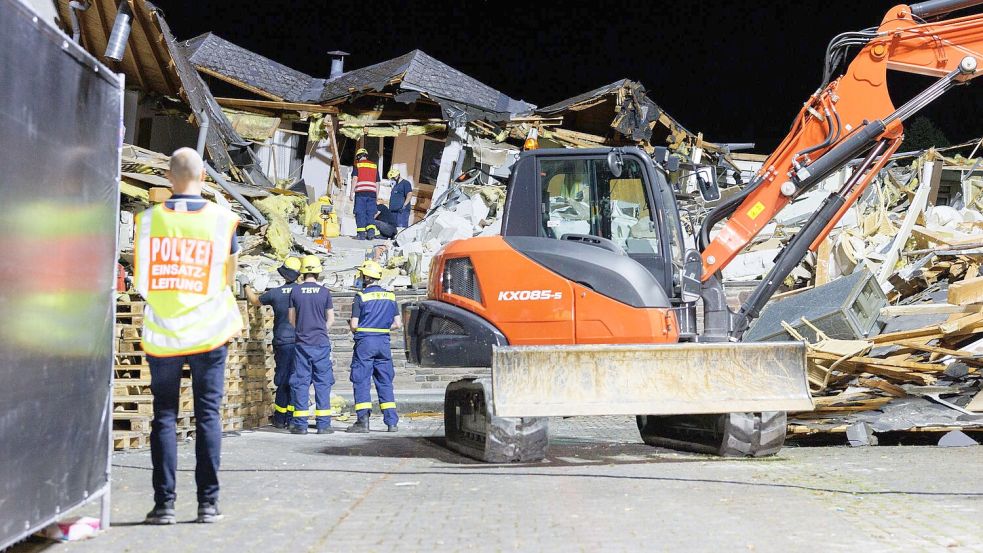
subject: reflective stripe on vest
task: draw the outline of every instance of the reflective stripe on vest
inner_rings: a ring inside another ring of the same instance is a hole
[[[372,285],[366,289],[375,287],[377,291],[360,292],[356,294],[361,304],[361,310],[358,322],[366,326],[360,326],[355,329],[357,339],[359,333],[365,333],[371,335],[390,337],[393,318],[389,314],[390,304],[393,316],[398,316],[398,310],[395,293],[378,288],[377,285]]]
[[[174,211],[161,204],[137,214],[134,262],[136,289],[147,300],[144,311],[143,350],[150,354],[164,357],[206,352],[221,346],[242,330],[242,318],[235,299],[226,281],[226,266],[230,259],[229,246],[239,220],[232,212],[209,202],[200,211]]]
[[[357,294],[363,302],[378,300],[383,300],[396,301],[395,293],[386,291],[380,292],[361,292]]]
[[[378,176],[378,167],[376,163],[366,160],[356,162],[356,179],[354,192],[367,192],[378,193],[378,188],[377,178]]]

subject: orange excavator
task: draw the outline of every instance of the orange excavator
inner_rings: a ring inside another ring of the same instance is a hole
[[[445,393],[445,431],[450,449],[489,462],[541,460],[547,453],[548,416],[635,415],[643,440],[650,444],[724,455],[761,456],[777,453],[785,440],[786,412],[813,409],[806,379],[805,347],[801,342],[746,343],[740,339],[779,286],[810,249],[814,251],[901,144],[904,121],[949,90],[979,75],[976,64],[983,56],[983,14],[946,19],[950,12],[982,4],[983,0],[934,0],[891,8],[878,27],[836,36],[827,48],[823,81],[795,118],[790,132],[743,190],[710,211],[694,240],[698,249],[686,249],[678,209],[665,164],[637,148],[547,149],[524,151],[512,168],[500,235],[451,241],[432,259],[427,300],[404,306],[408,358],[425,367],[491,367],[490,376],[452,382]],[[772,269],[736,313],[726,305],[720,273],[785,205],[855,159],[860,161],[840,189],[830,194],[778,256]],[[935,77],[931,85],[896,109],[887,90],[888,69]],[[833,78],[851,50],[858,52],[841,76]],[[697,305],[702,307],[702,325],[697,324]]]

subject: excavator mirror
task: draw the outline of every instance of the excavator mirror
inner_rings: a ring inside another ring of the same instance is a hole
[[[712,201],[719,200],[721,196],[718,184],[715,167],[711,166],[697,166],[696,175],[697,186],[704,201]]]
[[[701,293],[701,287],[702,259],[699,253],[694,249],[690,249],[685,252],[683,266],[680,271],[680,280],[681,300],[685,303],[693,303],[700,299]]]
[[[607,162],[610,173],[615,178],[619,178],[623,172],[624,162],[622,153],[617,150],[611,150],[607,156]]]

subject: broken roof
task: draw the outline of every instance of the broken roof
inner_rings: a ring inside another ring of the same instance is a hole
[[[143,90],[165,96],[178,97],[186,102],[195,116],[195,124],[200,125],[197,114],[204,112],[210,120],[206,141],[206,146],[213,165],[221,171],[230,171],[237,177],[249,178],[253,183],[268,187],[273,185],[260,170],[254,155],[243,146],[247,143],[232,127],[201,77],[184,56],[168,26],[160,9],[147,0],[127,0],[133,13],[133,22],[123,60],[117,63],[103,57],[117,11],[117,0],[89,0],[87,9],[78,12],[80,39],[86,50],[106,62],[111,69],[124,73],[128,85],[136,84]],[[56,0],[59,22],[66,33],[73,33],[69,0]],[[243,176],[234,173],[237,166],[245,171]]]
[[[366,67],[350,71],[326,82],[318,102],[327,103],[360,92],[378,91],[389,85],[397,85],[402,90],[423,93],[437,101],[444,100],[496,114],[517,114],[531,111],[536,107],[521,100],[516,100],[417,49],[396,58]]]
[[[622,79],[609,84],[547,106],[537,109],[537,113],[546,114],[558,113],[582,104],[590,104],[601,100],[605,96],[616,92],[623,87],[633,82],[628,79]]]
[[[668,114],[650,98],[645,88],[641,83],[628,79],[621,79],[611,83],[536,110],[536,114],[549,116],[566,113],[563,126],[578,130],[578,126],[582,124],[592,126],[589,132],[599,132],[597,117],[580,117],[581,113],[606,103],[611,106],[612,116],[610,127],[631,141],[653,143],[653,130],[658,123],[666,129],[658,133],[658,139],[669,138],[671,143],[677,143],[686,137],[697,137]]]
[[[291,68],[237,45],[209,32],[198,36],[182,43],[182,49],[189,60],[198,70],[272,100],[304,103],[317,101],[324,87],[325,80],[316,78]]]

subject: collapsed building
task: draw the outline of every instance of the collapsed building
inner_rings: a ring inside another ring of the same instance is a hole
[[[451,240],[498,232],[508,173],[528,137],[535,136],[540,147],[584,148],[638,146],[661,162],[677,160],[669,175],[684,208],[683,227],[691,236],[715,202],[737,193],[760,166],[765,157],[731,152],[747,146],[711,142],[689,130],[659,106],[642,84],[625,78],[540,108],[497,90],[419,50],[365,67],[346,70],[345,52],[331,51],[331,71],[325,78],[308,75],[209,33],[179,43],[156,6],[144,0],[127,0],[133,22],[124,55],[111,67],[126,76],[122,178],[121,259],[127,261],[132,213],[166,196],[166,152],[195,143],[207,154],[212,169],[205,195],[238,211],[244,220],[242,269],[261,284],[276,284],[274,268],[287,253],[316,253],[328,262],[330,287],[343,291],[354,283],[354,267],[369,255],[387,265],[386,285],[414,289],[425,287],[430,257]],[[871,412],[899,399],[916,403],[920,392],[903,386],[940,386],[958,395],[961,408],[979,386],[976,339],[983,330],[973,310],[983,298],[947,297],[951,289],[973,292],[980,277],[975,235],[980,226],[980,167],[973,151],[968,159],[932,154],[896,157],[816,252],[807,257],[785,282],[786,294],[775,301],[799,299],[787,312],[762,318],[751,335],[803,339],[812,343],[813,383],[823,419],[797,421],[801,434],[842,431],[861,421],[843,414]],[[321,205],[331,205],[338,216],[341,235],[353,235],[349,176],[355,150],[364,147],[379,163],[381,175],[396,166],[415,188],[413,224],[386,247],[325,247],[312,240]],[[776,254],[829,193],[850,177],[849,166],[788,206],[722,274],[735,291],[764,277]],[[80,10],[61,0],[56,8],[63,30],[99,56],[109,43],[116,2],[92,0]],[[844,332],[827,322],[844,319],[804,311],[809,292],[830,293],[830,285],[847,305],[850,294],[865,289],[867,316]],[[944,417],[899,423],[891,429],[962,426]],[[566,196],[557,218],[576,226],[579,213],[576,198]],[[911,319],[914,312],[945,317],[947,321]],[[621,212],[625,228],[633,226],[630,205]],[[232,94],[214,97],[219,83]],[[556,197],[565,198],[559,182]]]

